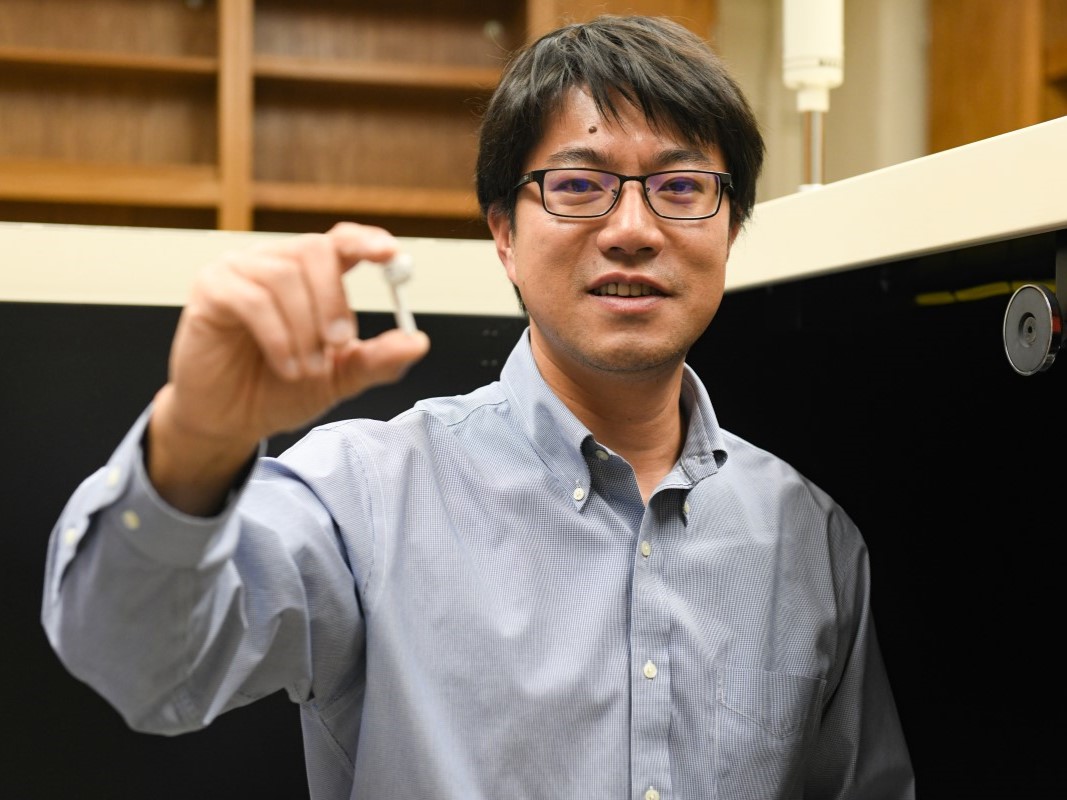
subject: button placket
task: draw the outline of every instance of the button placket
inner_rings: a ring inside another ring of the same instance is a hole
[[[669,540],[670,529],[678,525],[677,517],[663,516],[661,504],[665,498],[661,493],[645,508],[637,538],[634,555],[631,624],[631,645],[634,658],[631,662],[631,681],[632,697],[631,716],[633,796],[640,798],[653,797],[669,794],[670,776],[663,771],[670,762],[669,739],[671,708],[670,698],[671,684],[669,644],[670,614],[664,600],[658,566],[650,557]],[[673,509],[679,507],[676,500]]]

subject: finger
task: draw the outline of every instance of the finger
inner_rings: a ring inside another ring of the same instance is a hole
[[[310,294],[314,301],[318,315],[319,335],[326,344],[334,347],[341,346],[356,338],[358,331],[356,319],[349,305],[342,280],[343,273],[354,265],[339,253],[332,238],[327,235],[319,235],[306,241],[305,262],[307,266],[305,276]]]
[[[275,302],[273,294],[260,284],[243,276],[230,265],[226,264],[207,270],[195,289],[193,297],[185,311],[188,325],[228,326],[236,323],[253,341],[265,363],[277,374],[289,380],[297,379],[301,373],[299,357],[285,317]]]
[[[403,377],[414,363],[424,357],[429,350],[430,341],[424,332],[404,333],[394,328],[372,338],[351,342],[338,353],[335,369],[338,397],[350,397],[374,386],[395,382]]]
[[[397,253],[397,240],[383,228],[350,222],[339,222],[324,235],[330,238],[341,260],[343,270],[346,271],[362,260],[367,260],[384,263]]]
[[[324,342],[334,346],[340,346],[354,339],[358,333],[357,324],[345,294],[342,275],[362,260],[386,261],[396,253],[396,240],[385,229],[343,221],[324,234],[307,234],[289,239],[278,245],[281,251],[301,260],[305,265],[305,275],[318,317],[319,333]]]
[[[319,375],[325,372],[329,366],[320,332],[319,316],[306,274],[311,267],[299,258],[271,252],[264,252],[248,255],[233,264],[233,270],[242,277],[260,286],[268,293],[283,319],[285,329],[289,337],[293,356],[298,360],[304,375]]]
[[[363,261],[386,262],[395,256],[397,251],[397,240],[390,234],[381,228],[348,222],[337,223],[327,234],[340,258],[343,272],[353,268]],[[334,317],[329,323],[327,331],[327,340],[334,344],[344,344],[346,331],[344,320],[353,316],[346,308],[347,315]]]

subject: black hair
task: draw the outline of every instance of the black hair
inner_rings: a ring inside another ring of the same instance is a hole
[[[548,116],[559,109],[572,87],[587,90],[601,114],[619,119],[617,104],[620,98],[642,111],[650,126],[667,129],[693,144],[718,147],[732,176],[731,224],[739,228],[749,217],[755,202],[755,188],[766,148],[757,121],[742,91],[707,43],[685,27],[665,17],[602,15],[588,22],[567,25],[545,35],[512,55],[505,67],[501,81],[488,102],[481,124],[476,171],[477,196],[483,215],[495,209],[513,217],[516,200],[513,188],[523,172],[527,156],[540,140]]]

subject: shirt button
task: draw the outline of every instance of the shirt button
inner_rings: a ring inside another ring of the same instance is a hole
[[[575,501],[580,501],[584,498],[585,494],[584,490],[579,486],[574,489],[573,493],[573,497]]]
[[[78,530],[74,527],[69,527],[64,532],[64,542],[69,546],[73,546],[78,540]]]
[[[126,528],[130,530],[135,530],[139,528],[140,524],[140,520],[138,514],[132,510],[127,510],[122,513],[122,521]]]
[[[660,800],[660,794],[654,787],[649,787],[644,794],[644,800]]]
[[[649,541],[645,540],[640,543],[640,552],[645,558],[649,557],[652,551],[652,547]]]
[[[605,451],[601,449],[596,449],[595,453],[598,459],[602,461],[605,461],[609,459],[609,454]]]
[[[112,467],[109,471],[106,477],[106,485],[109,487],[114,487],[119,483],[121,476],[121,470],[117,467]]]
[[[646,678],[651,680],[655,678],[657,674],[657,668],[653,662],[650,660],[646,662],[643,668],[643,673]]]
[[[690,505],[688,501],[683,502],[683,507],[682,509],[683,511],[687,516],[690,512]]]

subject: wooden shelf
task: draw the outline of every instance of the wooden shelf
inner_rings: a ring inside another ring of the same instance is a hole
[[[162,226],[211,219],[219,229],[293,230],[296,226],[325,224],[331,218],[365,219],[408,235],[488,236],[473,187],[479,119],[475,108],[498,83],[505,60],[514,49],[560,23],[611,11],[671,14],[706,35],[714,12],[710,0],[304,0],[0,0],[0,219],[70,223]]]
[[[20,160],[0,160],[0,199],[11,200],[63,202],[118,205],[143,205],[159,207],[212,207],[220,200],[219,182],[214,166],[158,165],[140,165],[105,163]]]
[[[258,55],[253,60],[254,75],[259,78],[306,83],[340,84],[371,87],[490,92],[500,77],[499,68],[344,60],[328,60],[305,57]]]
[[[218,69],[218,60],[212,57],[200,56],[181,56],[128,53],[52,48],[0,46],[0,64],[5,65],[59,70],[84,69],[112,72],[126,72],[138,74],[160,74],[170,76],[188,75],[214,77]]]
[[[269,210],[336,213],[378,216],[430,216],[441,218],[469,219],[479,216],[479,208],[473,191],[424,188],[405,189],[394,187],[350,186],[332,186],[315,183],[261,182],[254,184],[253,194],[256,207]]]

